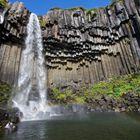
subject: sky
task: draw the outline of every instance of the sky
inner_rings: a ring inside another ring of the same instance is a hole
[[[64,9],[76,7],[80,7],[79,6],[83,7],[87,9],[100,7],[105,6],[111,3],[112,0],[18,0],[18,1],[20,1],[24,3],[27,9],[28,9],[32,12],[38,14],[36,15],[41,15],[46,14],[48,10],[52,8],[57,7]],[[12,3],[16,1],[17,1],[17,0],[8,0]]]

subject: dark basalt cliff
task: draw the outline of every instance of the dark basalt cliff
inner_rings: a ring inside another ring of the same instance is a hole
[[[0,15],[4,17],[4,22],[0,24],[0,80],[3,81],[7,82],[12,85],[17,83],[19,67],[20,63],[21,52],[24,47],[24,41],[26,33],[26,28],[28,20],[29,15],[29,11],[27,10],[26,9],[22,3],[18,3],[18,2],[16,3],[7,7],[9,8],[2,9],[1,7],[1,11]]]
[[[75,8],[67,10],[57,9],[53,9],[48,12],[46,16],[39,16],[40,21],[42,29],[44,52],[46,60],[47,73],[48,77],[48,87],[56,86],[60,86],[78,84],[92,84],[99,81],[104,80],[110,77],[132,73],[139,71],[140,55],[140,5],[138,0],[122,0],[104,8],[95,9],[89,10],[85,10],[81,8]],[[17,82],[18,72],[20,61],[20,56],[23,48],[26,35],[26,28],[30,12],[24,7],[22,3],[17,2],[7,8],[3,9],[3,14],[5,18],[4,22],[0,26],[0,80],[10,82],[8,83],[13,84]]]
[[[43,27],[44,47],[46,54],[46,61],[48,68],[48,73],[49,85],[58,84],[62,85],[76,83],[84,83],[89,84],[93,83],[97,81],[104,80],[112,76],[116,76],[131,73],[138,71],[139,63],[139,59],[140,43],[139,39],[140,35],[140,25],[139,8],[135,1],[131,0],[125,0],[124,2],[122,1],[117,2],[105,8],[95,9],[88,11],[84,10],[80,8],[75,9],[67,10],[56,9],[49,11],[47,15],[43,17],[42,21],[45,23],[45,27]]]

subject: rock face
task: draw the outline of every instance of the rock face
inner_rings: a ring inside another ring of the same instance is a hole
[[[0,24],[0,80],[3,81],[7,82],[12,85],[15,84],[16,84],[18,76],[18,72],[20,61],[21,52],[24,47],[24,39],[26,32],[26,26],[28,19],[28,13],[29,15],[28,9],[27,11],[22,3],[17,2],[12,5],[9,5],[9,9],[6,9],[2,10],[1,8],[1,14],[5,13],[4,16],[4,20],[3,24]]]
[[[115,76],[137,72],[139,71],[140,55],[140,42],[139,38],[140,34],[140,4],[138,0],[122,0],[104,8],[97,9],[93,9],[88,11],[81,8],[77,8],[67,10],[55,9],[50,10],[47,15],[39,17],[42,26],[42,30],[44,50],[46,60],[48,79],[48,87],[58,86],[62,86],[72,84],[92,84],[99,81],[104,80],[110,77]],[[0,27],[0,80],[7,81],[11,84],[16,83],[18,75],[18,70],[20,62],[20,56],[21,52],[24,47],[24,40],[26,33],[26,27],[28,20],[29,15],[29,11],[24,7],[22,3],[16,2],[8,9],[5,15],[5,21]]]
[[[140,25],[139,6],[135,4],[139,1],[127,0],[115,3],[105,8],[95,9],[88,11],[84,10],[80,8],[68,10],[54,9],[49,11],[47,15],[43,17],[42,22],[46,25],[43,27],[44,45],[46,59],[46,63],[48,68],[48,76],[49,86],[62,85],[70,84],[75,83],[82,83],[91,84],[99,81],[104,80],[110,77],[115,76],[136,72],[138,71],[139,61],[140,56],[139,55],[140,48],[139,47]]]

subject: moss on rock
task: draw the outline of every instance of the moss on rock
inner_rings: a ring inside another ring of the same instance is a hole
[[[7,104],[10,97],[12,88],[11,87],[10,85],[4,82],[0,82],[0,105],[6,105]]]
[[[134,109],[136,106],[137,110],[140,108],[139,102],[140,98],[140,74],[130,74],[128,75],[117,77],[112,78],[106,81],[102,81],[93,85],[89,87],[85,86],[83,86],[76,90],[74,90],[71,88],[62,89],[60,88],[53,88],[50,93],[49,96],[50,100],[55,104],[69,104],[73,103],[84,104],[88,104],[92,106],[100,105],[100,104],[106,106],[106,105],[109,106],[109,103],[112,107],[118,106],[119,108],[119,104],[121,104],[120,107],[124,106],[130,111]],[[132,102],[132,105],[130,99],[131,101],[132,99],[136,99],[136,101]],[[136,102],[137,105],[133,105]]]

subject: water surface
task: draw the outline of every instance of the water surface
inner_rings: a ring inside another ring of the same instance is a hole
[[[49,120],[41,121],[35,121],[23,122],[18,125],[18,130],[10,134],[0,134],[0,140],[140,140],[140,114],[138,113],[128,113],[130,114],[122,113],[93,113],[89,114],[81,114],[77,115],[75,114],[67,116],[58,116],[53,118]]]

